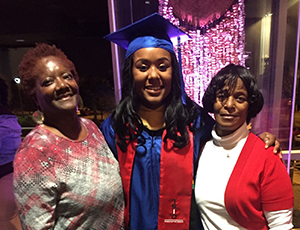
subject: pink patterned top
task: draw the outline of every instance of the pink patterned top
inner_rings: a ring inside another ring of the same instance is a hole
[[[101,132],[98,128],[92,121],[80,118],[83,124],[87,128],[88,134],[83,141],[74,141],[57,136],[40,125],[33,129],[25,138],[18,149],[14,162],[14,190],[16,199],[18,203],[20,217],[23,229],[53,229],[57,230],[78,229],[92,230],[101,229],[124,229],[124,200],[120,174],[118,164],[107,144]]]

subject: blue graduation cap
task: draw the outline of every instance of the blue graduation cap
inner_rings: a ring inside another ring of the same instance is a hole
[[[127,50],[126,54],[126,58],[128,57],[136,51],[142,48],[153,47],[166,49],[168,51],[174,53],[173,44],[176,45],[179,39],[181,43],[191,38],[190,36],[157,13],[154,13],[119,30],[110,34],[106,35],[104,38],[119,45]]]

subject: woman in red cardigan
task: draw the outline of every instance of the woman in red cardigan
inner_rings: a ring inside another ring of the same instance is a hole
[[[195,190],[197,205],[201,212],[204,229],[292,229],[293,188],[285,166],[278,156],[274,155],[271,148],[265,150],[263,141],[247,130],[247,123],[260,112],[263,106],[263,97],[258,88],[255,80],[249,71],[243,67],[230,64],[216,74],[208,87],[203,98],[203,106],[208,111],[214,113],[216,122],[212,132],[212,139],[206,143],[202,151],[198,166],[195,184]]]

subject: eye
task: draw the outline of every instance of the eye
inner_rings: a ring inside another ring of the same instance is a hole
[[[221,93],[222,94],[218,94],[216,97],[218,100],[222,102],[226,100],[227,98],[227,96],[225,94]]]
[[[158,66],[159,71],[164,72],[167,70],[168,66],[164,65],[166,64],[161,64],[160,66],[159,64],[159,68]]]
[[[247,99],[245,96],[241,95],[237,97],[236,100],[237,102],[242,103],[248,100]]]
[[[146,72],[148,70],[148,66],[144,64],[140,65],[137,67],[141,72]]]
[[[65,74],[64,73],[62,77],[64,78],[62,79],[73,79],[73,75],[70,73],[66,73]]]
[[[43,82],[42,80],[41,86],[44,87],[50,86],[53,82],[53,80],[49,78],[45,79]]]

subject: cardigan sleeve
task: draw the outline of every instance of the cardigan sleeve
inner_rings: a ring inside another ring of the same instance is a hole
[[[262,209],[265,211],[275,211],[287,209],[293,207],[293,190],[291,181],[285,166],[278,156],[276,156],[272,153],[264,153],[267,155],[262,174],[261,181],[261,195]]]

